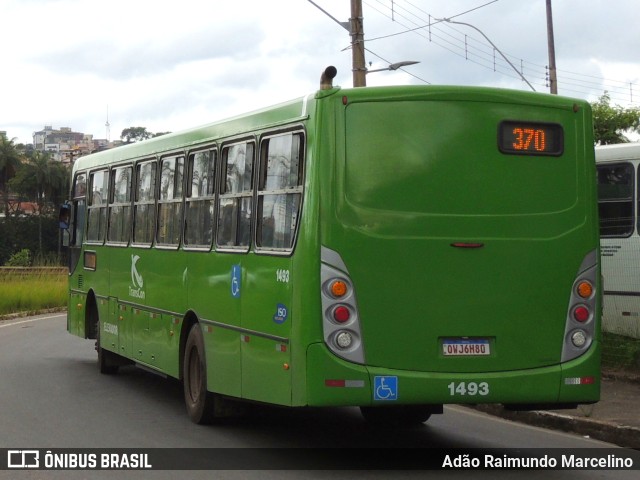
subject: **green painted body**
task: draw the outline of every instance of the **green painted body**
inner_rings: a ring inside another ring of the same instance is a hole
[[[205,339],[208,390],[233,397],[290,406],[367,405],[382,403],[375,396],[375,376],[397,377],[395,403],[426,404],[463,403],[589,403],[600,399],[600,268],[596,264],[594,334],[590,348],[575,359],[561,360],[572,288],[585,257],[599,248],[591,113],[588,103],[562,97],[494,89],[447,87],[384,87],[330,90],[235,119],[80,158],[74,166],[74,173],[176,153],[250,137],[259,145],[263,135],[292,128],[305,131],[303,200],[293,249],[283,252],[260,251],[254,239],[248,251],[232,253],[208,249],[169,248],[84,244],[77,254],[78,261],[70,274],[69,332],[82,337],[94,337],[88,312],[96,299],[102,348],[180,379],[181,347],[192,322],[199,322]],[[356,294],[364,357],[363,364],[334,356],[324,339],[321,294],[321,246],[340,254]],[[497,145],[497,127],[504,119],[562,124],[565,145],[561,156],[501,154]],[[444,356],[442,340],[480,338],[490,341],[490,356]],[[96,271],[83,268],[84,251],[96,252]],[[460,384],[488,385],[481,395],[456,387]],[[144,285],[134,284],[131,258],[140,256],[135,265]],[[232,295],[234,270],[240,272],[237,296]],[[571,385],[565,379],[588,377],[588,384]],[[455,243],[483,245],[477,248],[455,248]]]

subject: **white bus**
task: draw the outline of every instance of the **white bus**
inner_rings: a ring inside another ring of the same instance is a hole
[[[597,146],[595,150],[597,166],[602,268],[602,274],[604,278],[604,310],[602,320],[603,331],[640,339],[640,226],[639,222],[640,198],[638,187],[640,183],[640,143],[627,143],[604,146]]]

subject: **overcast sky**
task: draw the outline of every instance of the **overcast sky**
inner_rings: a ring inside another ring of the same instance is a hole
[[[318,89],[320,73],[330,64],[339,69],[334,84],[352,88],[350,38],[347,31],[328,15],[344,23],[350,18],[350,0],[313,0],[326,14],[307,0],[125,0],[0,0],[0,39],[2,66],[0,77],[0,128],[19,143],[32,143],[32,134],[45,126],[64,127],[106,139],[107,111],[111,140],[119,139],[123,128],[142,125],[152,132],[177,131],[305,95]],[[384,68],[390,63],[407,60],[420,61],[402,71],[373,72],[367,76],[367,85],[416,84],[480,85],[532,90],[519,76],[523,75],[536,91],[548,92],[544,77],[548,58],[545,0],[362,0],[367,64],[371,61],[370,69]],[[639,0],[552,0],[559,94],[594,100],[607,89],[615,105],[640,105],[640,30],[637,25]],[[483,33],[465,25],[436,21],[443,18],[471,24]],[[496,53],[483,34],[498,48]],[[500,55],[506,55],[511,66]]]

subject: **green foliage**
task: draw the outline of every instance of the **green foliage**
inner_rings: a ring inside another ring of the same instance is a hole
[[[0,190],[2,193],[5,215],[9,216],[9,200],[8,181],[14,176],[22,161],[22,156],[18,148],[14,145],[14,141],[7,139],[4,135],[0,135]]]
[[[146,127],[130,127],[124,129],[121,134],[121,139],[126,143],[136,142],[150,138],[154,135],[151,132],[147,131]]]
[[[171,133],[172,132],[163,132],[153,133],[148,131],[146,127],[130,127],[124,129],[121,134],[121,138],[124,142],[128,144],[130,143],[157,137]]]
[[[18,252],[14,253],[10,258],[6,265],[14,267],[29,267],[31,264],[31,252],[27,249],[23,249]]]
[[[602,337],[603,350],[602,357],[602,363],[603,367],[628,371],[633,371],[640,372],[640,339],[636,339],[610,333],[603,332]]]
[[[64,272],[51,273],[23,274],[19,275],[13,274],[5,274],[0,268],[0,315],[21,312],[36,312],[44,309],[64,307],[67,301],[68,277]]]
[[[12,190],[20,196],[36,203],[40,214],[57,211],[59,206],[68,195],[70,174],[68,167],[52,159],[49,154],[38,151],[32,151],[27,154],[24,161],[9,184]]]
[[[57,215],[41,216],[32,215],[28,216],[0,218],[0,265],[4,265],[14,253],[18,252],[23,249],[27,249],[33,253],[36,259],[45,258],[50,262],[52,257],[57,256],[58,249],[59,229]],[[42,235],[42,241],[40,244],[39,234],[41,228]]]
[[[606,91],[597,101],[591,104],[593,113],[594,133],[595,141],[597,145],[601,145],[623,143],[630,142],[624,133],[630,131],[639,131],[640,123],[640,108],[624,108],[618,105],[614,106],[610,105],[610,96]]]

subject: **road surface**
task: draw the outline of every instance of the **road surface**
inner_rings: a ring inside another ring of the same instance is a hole
[[[367,426],[356,408],[290,409],[252,405],[248,415],[219,426],[199,426],[190,422],[185,411],[180,382],[151,374],[135,367],[125,367],[116,375],[102,375],[97,371],[94,341],[81,339],[66,333],[66,313],[44,315],[0,322],[0,405],[3,409],[0,424],[0,449],[117,448],[284,448],[278,453],[283,456],[293,454],[285,448],[312,447],[336,448],[336,455],[349,455],[345,448],[377,448],[371,455],[389,454],[389,448],[490,449],[515,448],[614,448],[614,446],[564,433],[513,423],[458,406],[445,407],[445,414],[433,416],[424,426],[406,430],[377,430]],[[517,473],[530,478],[636,478],[637,472],[600,470],[575,472],[561,471],[530,471]],[[424,472],[331,472],[310,471],[303,473],[304,478],[382,478],[424,478]],[[242,471],[229,470],[216,472],[215,478],[300,478],[300,472],[284,471]],[[20,471],[20,478],[99,478],[116,472]],[[450,478],[491,478],[513,475],[507,471],[448,471],[432,473]],[[168,471],[134,472],[118,472],[118,478],[174,478],[177,473]],[[191,471],[186,473],[185,478],[207,478],[207,472]],[[15,472],[0,470],[0,478],[15,478]]]

